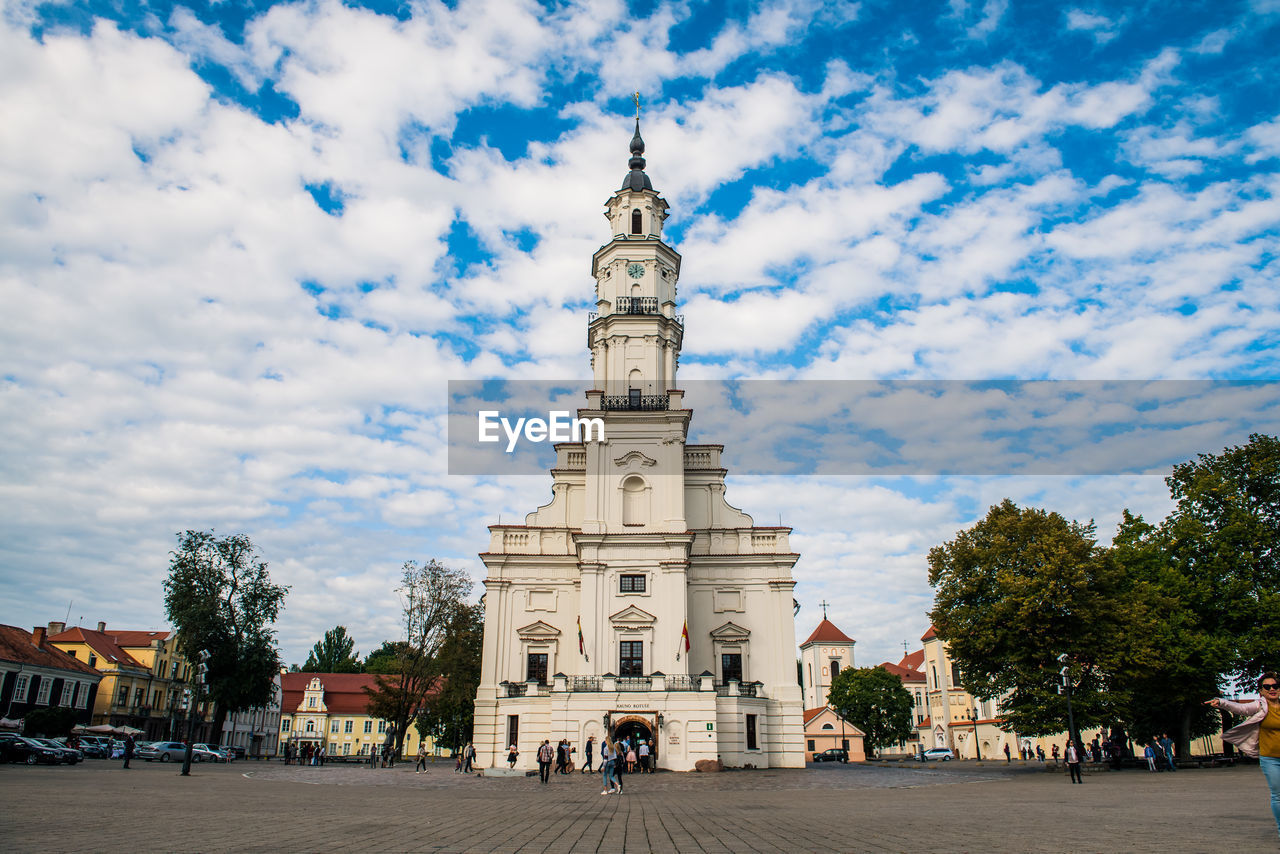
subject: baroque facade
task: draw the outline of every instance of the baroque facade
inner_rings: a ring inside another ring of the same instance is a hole
[[[520,749],[519,767],[533,767],[538,743],[565,738],[578,746],[607,732],[652,740],[658,768],[690,771],[700,759],[763,767],[800,767],[804,761],[802,697],[796,678],[792,567],[799,557],[788,548],[789,527],[755,526],[750,516],[727,503],[720,445],[686,445],[692,414],[675,382],[684,330],[676,299],[681,257],[662,240],[668,206],[645,174],[644,145],[637,120],[627,175],[604,209],[612,238],[592,256],[596,301],[586,329],[594,380],[578,417],[602,419],[605,435],[557,445],[551,502],[527,515],[524,525],[491,525],[489,550],[480,555],[487,569],[482,673],[475,706],[476,757],[484,768],[501,765],[511,743]]]
[[[279,676],[280,694],[278,751],[282,753],[286,744],[292,745],[295,754],[308,745],[330,756],[364,756],[394,742],[394,727],[388,721],[372,716],[368,710],[369,696],[367,691],[377,688],[376,676],[372,674],[283,672]],[[411,723],[403,739],[402,756],[411,757],[417,753],[420,741],[416,728]],[[429,753],[439,754],[432,740],[429,736],[424,742]]]

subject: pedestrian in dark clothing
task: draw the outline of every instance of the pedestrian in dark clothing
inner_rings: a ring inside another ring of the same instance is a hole
[[[591,735],[588,739],[585,745],[585,765],[581,773],[592,773],[592,768],[595,737]]]
[[[549,778],[551,765],[554,757],[554,752],[549,743],[549,739],[544,739],[543,744],[539,747],[537,756],[541,782],[546,785]]]
[[[135,741],[132,735],[127,735],[124,746],[123,763],[123,769],[129,769],[131,760],[134,754],[135,748]]]
[[[1068,742],[1064,752],[1066,761],[1071,778],[1073,784],[1082,784],[1081,768],[1080,761],[1081,761],[1080,752],[1075,742]]]
[[[1159,741],[1160,746],[1164,754],[1165,759],[1167,763],[1168,770],[1173,771],[1177,770],[1174,760],[1173,749],[1173,743],[1168,733],[1165,733]]]
[[[471,773],[473,763],[475,755],[475,750],[473,744],[469,742],[464,749],[463,754],[464,760],[463,773]]]
[[[1011,751],[1010,746],[1006,743],[1003,750],[1005,756],[1007,764],[1011,763]]]

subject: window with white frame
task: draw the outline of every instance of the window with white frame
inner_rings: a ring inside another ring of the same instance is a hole
[[[48,705],[52,684],[52,680],[47,677],[41,677],[39,686],[35,703],[38,705]]]
[[[367,720],[364,721],[363,732],[367,734],[372,732],[372,721]]]
[[[13,693],[13,701],[22,703],[26,702],[29,688],[30,680],[29,674],[22,673],[17,676]]]
[[[59,706],[71,708],[76,683],[70,680],[64,680],[63,686],[59,703]]]
[[[353,728],[354,720],[346,720],[344,726],[344,732],[348,734],[353,733]]]
[[[281,723],[281,732],[290,732],[290,722],[291,722],[289,718],[282,718]]]
[[[386,732],[386,720],[378,720],[378,733],[382,734]]]
[[[336,734],[340,732],[340,722],[336,719],[331,722],[331,733]]]

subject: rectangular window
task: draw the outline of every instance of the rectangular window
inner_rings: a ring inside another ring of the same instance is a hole
[[[807,742],[809,751],[814,751],[816,748],[815,740],[809,739]]]
[[[13,700],[22,703],[26,702],[29,688],[29,682],[30,678],[29,674],[19,674],[16,680],[13,695]]]
[[[619,576],[620,584],[619,591],[622,593],[644,593],[646,586],[646,576],[642,574],[625,574]]]
[[[49,702],[49,697],[51,692],[52,680],[47,677],[41,677],[35,702],[38,705],[47,705]]]
[[[740,653],[722,653],[721,658],[722,679],[726,683],[730,681],[742,681],[742,657]]]
[[[69,708],[71,707],[76,683],[69,680],[65,680],[63,686],[59,703],[60,706]]]
[[[346,720],[344,726],[344,732],[348,734],[353,733],[353,728],[354,720]]]
[[[145,698],[145,689],[140,687],[135,689],[134,700],[134,707],[140,707],[144,704]]]
[[[281,721],[281,732],[290,732],[290,719],[284,717]]]
[[[128,686],[122,685],[118,689],[117,705],[122,707],[128,705]]]
[[[331,733],[336,734],[340,732],[340,722],[336,719],[331,722]]]
[[[308,697],[307,706],[310,709],[316,707],[317,698],[313,696],[312,697]]]
[[[367,720],[364,721],[363,732],[367,734],[372,733],[372,721]]]
[[[749,714],[745,716],[746,730],[746,749],[751,750],[758,750],[756,726],[757,715]]]
[[[343,744],[343,755],[348,755],[351,753],[351,749],[352,745],[348,742]]]
[[[640,677],[644,675],[643,658],[643,641],[621,641],[620,646],[620,660],[619,675],[623,677]]]
[[[519,715],[508,715],[507,733],[507,737],[506,741],[508,746],[513,745],[518,745],[519,729]]]
[[[535,682],[541,685],[547,684],[548,653],[527,653],[527,672],[526,681]]]
[[[90,666],[96,665],[97,658],[96,654],[90,652],[88,656],[88,662]]]
[[[383,735],[386,731],[386,720],[378,720],[378,733]]]

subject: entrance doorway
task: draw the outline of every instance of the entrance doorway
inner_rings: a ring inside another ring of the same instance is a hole
[[[624,739],[631,739],[631,745],[637,749],[637,757],[639,753],[638,746],[642,741],[651,742],[650,749],[650,768],[656,769],[657,759],[657,741],[653,738],[652,729],[644,721],[633,718],[629,718],[620,722],[614,727],[613,734],[614,741],[618,744],[620,754],[619,763],[621,770],[625,773],[625,750],[622,746]],[[637,760],[636,770],[640,771],[640,765]]]

